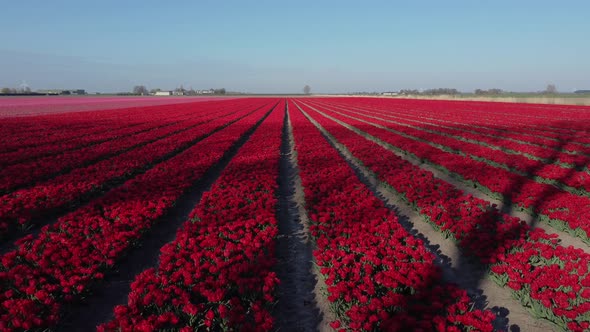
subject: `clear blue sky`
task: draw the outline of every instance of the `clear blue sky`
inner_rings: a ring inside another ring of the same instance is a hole
[[[129,91],[136,83],[152,88],[173,89],[181,84],[198,89],[216,87],[249,92],[300,92],[305,84],[309,84],[314,92],[380,91],[407,88],[454,87],[468,92],[476,88],[500,88],[516,91],[537,91],[554,82],[561,91],[590,88],[590,1],[499,0],[491,1],[289,1],[278,5],[279,1],[52,1],[3,1],[0,7],[0,30],[3,34],[0,50],[0,86],[17,87],[24,79],[33,89],[50,88],[84,88],[90,91]]]

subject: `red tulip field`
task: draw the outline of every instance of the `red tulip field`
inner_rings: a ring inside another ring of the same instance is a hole
[[[489,331],[590,330],[590,106],[577,106],[384,98],[331,97],[217,98],[110,99],[0,99],[0,331]]]

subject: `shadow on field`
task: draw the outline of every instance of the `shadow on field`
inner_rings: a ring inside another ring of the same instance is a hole
[[[480,264],[474,269],[475,256],[482,261],[486,261],[500,253],[505,252],[505,248],[528,227],[519,223],[507,229],[500,226],[502,213],[510,214],[521,210],[515,202],[527,197],[529,206],[538,207],[553,199],[564,192],[551,185],[542,184],[541,189],[529,195],[523,191],[523,187],[532,180],[523,176],[512,176],[501,191],[503,198],[503,206],[500,212],[490,206],[486,206],[484,211],[478,215],[478,225],[460,239],[460,244],[476,243],[483,237],[488,237],[492,234],[495,241],[493,246],[482,248],[479,252],[460,255],[454,267],[459,276],[469,275],[459,284],[466,289],[477,289],[487,273],[488,266]],[[556,143],[550,151],[549,160],[557,160],[560,150],[572,142],[576,142],[577,137],[588,137],[589,125],[570,121],[552,121],[541,119],[536,128],[538,135],[543,135],[542,128],[550,128],[546,130]],[[448,169],[459,174],[482,174],[483,178],[493,179],[498,177],[497,170],[492,166],[465,157],[466,163],[449,164],[456,167]],[[491,144],[501,146],[509,133],[519,133],[530,128],[526,123],[512,126],[496,126],[485,123],[477,124],[494,132],[498,137],[493,139]],[[446,210],[447,216],[457,221],[461,220],[461,202],[464,195],[458,189],[447,193],[449,202],[454,202]],[[347,109],[372,115],[378,114],[382,117],[388,114],[388,109],[382,105],[378,108],[358,107],[347,105],[339,105],[337,111],[345,113]],[[579,158],[575,166],[562,173],[558,181],[562,181],[583,170],[590,160],[590,154]],[[497,314],[496,328],[505,329],[509,326],[509,311],[505,308],[489,308]],[[440,294],[429,294],[430,285],[423,288],[425,303],[439,301]],[[333,104],[308,101],[312,105],[325,112],[336,108]],[[438,155],[431,154],[421,155],[422,159],[435,160],[452,155],[442,150]],[[542,162],[535,166],[526,168],[527,174],[534,174],[545,166]],[[476,305],[481,308],[485,307],[485,294],[476,299]],[[355,127],[365,132],[376,127],[367,124]],[[334,122],[325,129],[329,131],[337,130],[340,125]],[[411,225],[404,225],[414,236],[421,237]],[[532,217],[529,224],[532,229],[537,226],[538,217]],[[439,103],[419,101],[422,108]],[[403,107],[399,113],[412,113],[412,107]],[[429,244],[427,239],[422,236],[430,250],[436,252],[438,248]],[[513,324],[509,327],[511,331],[517,331],[521,328]],[[349,130],[349,135],[357,136],[359,140],[364,138]],[[357,175],[367,184],[367,179],[357,171]],[[312,112],[311,116],[315,118],[323,116],[316,112]],[[396,130],[403,132],[403,127],[395,126]],[[445,117],[433,112],[432,117]],[[392,152],[388,157],[398,159]],[[518,110],[517,106],[510,105],[512,110]],[[357,114],[348,113],[352,116],[363,118]],[[543,104],[539,109],[550,108]],[[346,122],[346,117],[336,117]],[[493,153],[505,153],[499,151],[489,150]],[[386,141],[395,146],[395,142]],[[448,266],[449,261],[442,263]],[[456,154],[454,158],[462,158]],[[371,122],[369,118],[362,119]],[[368,184],[370,188],[376,186]],[[576,128],[576,133],[571,128]],[[387,156],[382,161],[386,162]],[[587,147],[584,151],[590,151]],[[402,149],[405,147],[397,145]]]
[[[223,138],[233,143],[223,156],[207,169],[201,177],[184,190],[184,194],[160,217],[155,221],[153,226],[146,228],[140,237],[133,242],[113,268],[105,270],[105,281],[91,285],[92,295],[84,299],[78,299],[67,305],[64,310],[57,330],[70,331],[86,331],[94,329],[98,324],[103,323],[112,318],[113,308],[119,304],[125,304],[130,290],[130,286],[136,275],[147,269],[158,265],[158,259],[161,247],[175,238],[177,230],[187,219],[189,214],[199,201],[203,193],[208,190],[231,160],[268,115],[270,110],[253,126],[248,126],[246,132],[234,142],[232,137]],[[160,202],[167,199],[170,193],[146,185],[145,190],[138,190],[137,186],[132,190],[125,187],[117,187],[118,195],[109,200],[104,200],[99,204],[88,204],[82,209],[104,209],[106,205],[113,209],[123,204],[127,208],[133,204],[144,205],[150,202]],[[172,177],[177,177],[173,170],[166,171],[165,166],[155,165],[162,169],[157,175],[150,177],[150,183],[165,183]],[[113,225],[118,228],[107,230],[116,233],[126,231],[126,226],[120,222]],[[244,124],[238,123],[233,128],[238,131],[243,131]],[[49,227],[58,227],[57,223]],[[191,149],[192,145],[185,148]]]
[[[0,255],[16,248],[12,240],[29,235],[37,236],[41,231],[43,226],[56,224],[59,218],[100,199],[113,190],[117,190],[127,183],[165,162],[184,152],[205,139],[261,109],[263,105],[208,132],[203,132],[181,145],[172,150],[160,155],[149,162],[143,161],[138,165],[137,154],[135,150],[158,141],[197,127],[203,124],[217,120],[238,112],[239,111],[230,112],[212,120],[203,121],[160,137],[108,155],[119,158],[119,164],[132,166],[124,173],[117,176],[113,175],[102,182],[83,181],[98,171],[91,167],[89,172],[85,167],[72,170],[64,170],[63,175],[72,173],[77,175],[75,181],[62,183],[57,174],[50,174],[50,178],[57,177],[56,184],[49,181],[29,186],[4,197],[11,200],[15,206],[0,217],[0,222],[7,222],[10,226],[15,225],[19,215],[26,215],[30,217],[25,227],[15,227],[9,228],[7,233],[0,241]],[[58,192],[61,190],[71,190],[75,193],[74,197],[67,200],[56,200],[56,197],[48,196],[47,192]],[[102,157],[89,163],[85,166],[93,166],[94,162],[103,164],[98,170],[105,172],[109,172],[109,165],[105,164],[108,160]],[[31,209],[29,201],[33,199],[39,201],[49,200],[51,207],[43,206]]]
[[[322,320],[326,317],[317,304],[321,301],[315,291],[318,280],[313,272],[314,268],[313,246],[305,225],[306,219],[303,211],[305,203],[297,190],[302,190],[299,181],[299,174],[293,153],[294,145],[286,109],[283,123],[280,164],[279,169],[279,188],[278,195],[279,199],[277,212],[279,233],[277,241],[276,252],[277,259],[276,270],[280,282],[278,286],[278,300],[273,314],[276,321],[275,329],[279,331],[312,331],[321,328]]]
[[[188,219],[189,214],[199,202],[204,192],[208,191],[234,156],[268,114],[254,126],[250,129],[230,147],[228,151],[196,181],[192,184],[176,202],[173,207],[169,209],[149,228],[145,232],[116,264],[116,268],[111,271],[106,271],[104,282],[94,285],[92,296],[72,304],[65,310],[57,330],[62,331],[91,331],[98,325],[106,322],[112,318],[114,306],[127,303],[127,297],[130,292],[130,287],[136,276],[146,269],[158,266],[160,250],[165,244],[174,240],[179,229]],[[136,202],[141,205],[145,202],[161,201],[163,192],[158,191],[135,191],[139,196],[128,196],[125,202]],[[161,183],[172,176],[166,173],[160,173],[159,177],[150,179],[155,183]],[[124,230],[125,225],[118,225]]]

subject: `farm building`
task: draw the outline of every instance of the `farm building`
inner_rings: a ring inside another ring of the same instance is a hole
[[[172,91],[157,91],[153,94],[156,96],[169,96],[173,95]]]

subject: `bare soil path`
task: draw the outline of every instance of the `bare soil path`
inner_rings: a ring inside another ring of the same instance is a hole
[[[561,245],[566,247],[571,246],[583,250],[590,254],[590,247],[580,239],[565,232],[556,229],[544,222],[538,217],[522,211],[513,205],[493,197],[479,187],[467,183],[459,176],[453,173],[444,171],[430,164],[412,156],[401,152],[397,149],[389,144],[375,137],[329,115],[317,109],[307,105],[323,116],[332,120],[365,138],[372,141],[401,158],[419,167],[424,170],[431,172],[435,177],[447,182],[459,189],[478,198],[485,200],[493,204],[496,204],[501,211],[512,216],[517,217],[525,221],[529,226],[541,228],[549,234],[557,234],[561,241]],[[376,124],[361,120],[377,127],[383,127]]]
[[[322,132],[329,141],[349,163],[359,177],[375,194],[381,200],[398,215],[401,224],[414,236],[423,240],[428,249],[438,258],[435,263],[441,267],[446,282],[454,283],[466,290],[474,299],[477,306],[481,308],[490,308],[499,316],[495,323],[497,329],[504,329],[508,327],[512,331],[548,331],[557,330],[554,325],[546,321],[536,319],[516,300],[512,296],[508,289],[500,287],[487,277],[487,269],[471,259],[464,256],[454,241],[444,238],[441,233],[425,222],[423,218],[401,199],[399,194],[383,183],[358,160],[350,152],[346,147],[339,143],[318,123],[308,114],[308,113],[303,112]],[[310,107],[320,113],[320,111]]]
[[[313,245],[304,220],[305,211],[303,209],[305,203],[300,179],[298,175],[296,153],[294,149],[294,143],[288,110],[285,110],[285,117],[283,128],[279,176],[279,204],[278,208],[279,236],[277,243],[277,254],[278,258],[277,275],[281,281],[278,290],[278,301],[274,314],[277,324],[276,328],[280,331],[312,331],[317,329],[322,321],[323,317],[317,301],[320,295],[315,293],[315,289],[317,282],[313,264]]]

